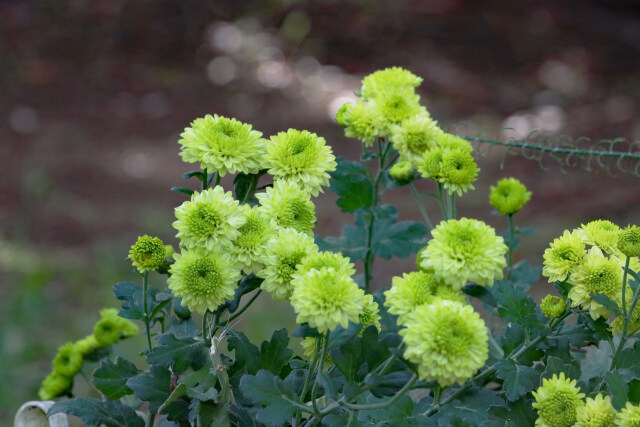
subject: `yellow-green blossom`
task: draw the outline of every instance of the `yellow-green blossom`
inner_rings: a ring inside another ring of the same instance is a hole
[[[72,377],[81,370],[83,363],[83,355],[74,343],[68,342],[59,348],[57,354],[53,360],[53,369],[54,371],[66,376]]]
[[[449,133],[443,133],[438,135],[436,139],[437,148],[438,147],[444,150],[460,150],[469,154],[473,153],[473,148],[469,142],[465,139]]]
[[[565,301],[561,298],[556,296],[548,295],[541,301],[540,307],[542,312],[546,317],[551,318],[558,318],[564,313],[566,309],[566,305]]]
[[[629,257],[636,257],[640,256],[640,227],[634,226],[629,226],[620,232],[618,238],[617,248],[624,256]]]
[[[427,114],[425,108],[420,105],[419,101],[420,97],[411,89],[382,88],[378,93],[375,99],[370,102],[375,113],[381,118],[380,127],[380,131],[382,135],[391,135],[394,125],[399,125],[406,119],[419,114]]]
[[[94,335],[90,335],[75,342],[75,345],[78,350],[83,356],[87,355],[91,353],[100,347],[100,346]]]
[[[436,380],[443,388],[455,383],[462,384],[484,365],[488,357],[488,331],[484,322],[471,306],[454,301],[435,298],[431,304],[424,304],[416,308],[413,313],[407,320],[403,329],[399,332],[406,346],[404,357],[408,360],[418,365],[418,373],[420,378],[427,381]]]
[[[423,177],[431,179],[439,183],[441,176],[441,167],[444,154],[445,150],[441,148],[435,148],[425,152],[422,160],[417,162],[417,170],[421,173]]]
[[[506,178],[499,181],[495,187],[493,186],[490,187],[490,205],[497,209],[500,215],[511,215],[516,213],[531,199],[531,193],[520,181],[515,178]]]
[[[595,220],[583,225],[578,231],[585,243],[598,246],[601,250],[608,254],[612,254],[617,247],[620,230],[619,226],[607,220]]]
[[[443,183],[445,188],[451,193],[457,193],[459,197],[466,191],[475,189],[473,184],[477,179],[479,169],[472,155],[459,149],[453,150],[444,150],[439,170],[439,182]]]
[[[369,294],[364,294],[364,304],[362,310],[359,315],[358,318],[359,323],[362,324],[362,328],[360,334],[369,326],[374,325],[380,332],[381,328],[380,321],[381,317],[379,314],[379,308],[378,304],[374,300],[373,295]]]
[[[228,253],[222,250],[208,251],[201,249],[184,250],[179,254],[174,254],[175,261],[169,271],[171,275],[167,280],[170,288],[175,296],[182,297],[182,305],[186,305],[191,311],[196,311],[203,314],[208,310],[213,311],[228,299],[232,299],[237,286],[237,282],[241,277],[240,269]]]
[[[455,289],[460,289],[468,280],[484,286],[492,286],[494,278],[501,279],[506,262],[504,254],[508,251],[502,237],[496,235],[494,229],[483,222],[473,219],[463,218],[459,220],[454,219],[441,222],[432,232],[432,237],[423,253],[422,269],[431,270],[436,278],[450,285]]]
[[[202,168],[209,173],[218,172],[221,176],[225,176],[227,172],[234,174],[238,172],[249,174],[256,174],[261,169],[261,165],[265,151],[265,142],[261,132],[253,130],[251,125],[242,123],[236,120],[216,115],[208,115],[203,118],[196,119],[191,124],[181,135],[180,143],[182,147],[180,154],[185,162],[200,162]]]
[[[532,393],[536,401],[532,405],[537,411],[539,417],[536,421],[536,426],[557,427],[566,427],[573,426],[577,419],[577,413],[579,408],[584,405],[583,399],[585,395],[580,390],[576,385],[576,380],[571,380],[565,377],[564,373],[560,373],[560,377],[553,373],[552,379],[543,379],[543,385]]]
[[[432,120],[427,111],[408,118],[402,121],[401,124],[392,126],[390,137],[394,147],[399,152],[401,160],[407,161],[417,165],[417,161],[423,158],[425,151],[437,147],[437,137],[444,133],[438,126],[436,121]]]
[[[275,180],[290,180],[298,184],[306,191],[315,197],[322,191],[322,186],[327,186],[329,182],[329,172],[335,170],[337,164],[330,146],[326,145],[324,138],[308,131],[301,131],[290,129],[286,132],[281,132],[271,138],[267,145],[267,153],[265,157],[264,166]]]
[[[328,268],[332,268],[344,275],[351,276],[355,274],[354,264],[350,262],[349,258],[343,256],[340,252],[323,251],[311,253],[305,257],[297,267],[296,275],[303,275],[312,270],[319,270],[324,267]]]
[[[591,296],[591,294],[602,294],[606,295],[615,301],[617,300],[622,288],[622,270],[616,260],[605,257],[600,249],[596,246],[593,246],[579,264],[575,267],[568,283],[573,285],[568,294],[572,307],[581,306],[581,308],[589,310],[591,316],[594,320],[600,317],[609,317],[609,311],[602,305],[596,302]]]
[[[100,310],[101,319],[94,325],[93,335],[101,347],[108,346],[116,342],[121,338],[130,337],[139,334],[139,329],[136,324],[129,320],[118,316],[118,310],[113,308],[108,308]]]
[[[627,402],[625,406],[616,416],[615,425],[621,427],[640,427],[640,406],[632,404],[631,402]]]
[[[376,98],[380,91],[397,89],[401,90],[405,89],[412,90],[419,86],[423,79],[406,70],[399,67],[392,67],[377,71],[366,76],[362,81],[362,85],[361,96],[366,99]]]
[[[414,169],[412,163],[409,161],[400,161],[392,166],[389,172],[390,176],[395,180],[401,185],[409,183],[413,178],[413,171]]]
[[[209,250],[216,248],[229,247],[231,243],[239,234],[239,228],[246,220],[239,206],[239,202],[235,200],[230,192],[225,193],[221,185],[202,191],[201,193],[195,192],[192,196],[190,201],[186,201],[174,210],[177,220],[171,225],[178,230],[177,236],[181,241],[181,245],[189,249],[202,248]]]
[[[362,142],[365,147],[371,147],[376,137],[380,136],[380,131],[379,127],[382,121],[378,111],[372,106],[361,101],[357,101],[354,103],[347,103],[342,106],[338,112],[336,119],[339,124],[345,128],[345,136],[356,138]]]
[[[275,225],[281,229],[292,228],[302,233],[312,235],[316,220],[315,213],[315,204],[311,201],[309,193],[304,190],[300,185],[292,181],[286,180],[277,180],[272,187],[266,189],[265,193],[256,194],[261,206],[260,210],[266,217],[272,219]]]
[[[292,280],[297,267],[304,259],[304,258],[317,252],[318,248],[311,236],[300,233],[293,229],[287,229],[280,232],[279,236],[273,238],[268,242],[264,252],[263,263],[266,267],[256,275],[264,279],[261,285],[262,289],[270,292],[273,298],[281,301],[289,298],[293,291]]]
[[[296,322],[300,324],[306,322],[312,327],[317,328],[320,333],[333,330],[340,324],[344,329],[348,327],[349,322],[359,323],[359,317],[365,306],[364,293],[350,276],[344,274],[332,268],[323,267],[319,270],[312,270],[302,276],[296,276],[292,282],[293,286],[293,292],[290,299],[290,303],[297,314]]]
[[[420,271],[418,272],[404,273],[402,277],[397,276],[392,278],[392,285],[390,289],[384,292],[385,298],[384,306],[388,307],[390,313],[398,316],[398,323],[403,324],[415,309],[420,305],[432,303],[435,298],[447,299],[465,303],[466,301],[464,294],[459,290],[455,290],[449,285],[437,280],[432,273]]]
[[[554,239],[549,248],[545,250],[542,274],[544,276],[549,277],[549,282],[564,281],[570,273],[573,268],[578,265],[586,254],[585,245],[581,237],[575,230],[571,233],[566,229],[561,237]]]
[[[54,371],[47,376],[43,382],[38,392],[39,398],[42,400],[50,400],[70,392],[73,385],[73,379],[58,372]]]
[[[263,267],[262,258],[266,244],[276,233],[276,229],[270,218],[265,215],[258,207],[251,207],[247,204],[242,206],[245,223],[238,228],[239,233],[233,242],[232,253],[246,273],[256,273]]]
[[[615,421],[617,413],[611,402],[610,397],[599,394],[594,399],[590,398],[586,398],[586,404],[578,408],[577,413],[577,420],[573,427],[616,427]]]
[[[137,268],[140,273],[144,273],[145,271],[154,270],[161,266],[165,259],[166,250],[163,242],[159,238],[146,235],[139,237],[134,245],[132,245],[129,253],[129,257],[132,261],[132,264]]]

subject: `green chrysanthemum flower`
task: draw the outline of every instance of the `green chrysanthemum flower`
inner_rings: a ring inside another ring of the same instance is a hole
[[[181,241],[181,245],[189,249],[204,248],[211,250],[215,248],[230,246],[232,241],[239,235],[238,229],[246,221],[239,206],[239,202],[235,200],[230,192],[225,193],[222,187],[217,186],[214,188],[210,188],[200,193],[196,192],[191,196],[191,201],[187,201],[175,209],[176,221],[171,225],[178,230],[177,236]]]
[[[316,348],[318,340],[316,337],[306,337],[301,341],[301,345],[303,349],[303,353],[305,357],[309,360],[313,360],[316,354]],[[328,351],[324,362],[325,366],[333,365],[333,362]],[[318,350],[321,352],[321,349]]]
[[[424,260],[421,264],[422,270],[432,269],[436,278],[450,285],[455,289],[460,289],[468,280],[484,286],[492,286],[494,278],[501,279],[506,262],[504,254],[508,251],[502,237],[496,235],[494,229],[481,221],[465,218],[458,220],[450,220],[441,222],[432,232],[432,238],[429,242],[423,254]]]
[[[617,248],[624,256],[631,257],[636,257],[640,256],[640,227],[635,226],[629,226],[620,232],[618,239]]]
[[[310,199],[309,193],[302,189],[300,185],[294,182],[286,180],[277,180],[272,187],[266,189],[266,193],[260,193],[256,195],[260,203],[262,211],[266,217],[273,219],[275,225],[282,229],[292,228],[302,233],[312,235],[316,220],[315,213],[315,205]]]
[[[536,401],[531,405],[537,410],[539,418],[536,421],[536,426],[559,427],[566,427],[571,426],[576,422],[578,408],[584,405],[583,399],[585,395],[580,390],[576,385],[576,380],[566,379],[564,373],[560,373],[559,377],[555,374],[549,379],[543,379],[543,385],[532,393]]]
[[[380,135],[379,125],[382,120],[379,114],[372,106],[361,101],[356,101],[356,103],[347,103],[342,106],[338,112],[336,119],[339,124],[345,128],[345,136],[356,138],[362,142],[365,147],[371,147],[376,137]]]
[[[267,153],[265,157],[265,169],[278,180],[287,179],[297,183],[306,191],[315,197],[322,191],[322,186],[327,186],[329,182],[329,172],[335,170],[337,164],[330,146],[326,145],[324,138],[318,137],[315,133],[290,129],[286,132],[280,132],[267,143]]]
[[[595,220],[583,225],[578,231],[586,244],[598,246],[601,250],[608,254],[612,254],[617,249],[618,237],[620,230],[619,226],[607,220]]]
[[[332,268],[323,267],[319,270],[312,270],[303,276],[296,276],[292,282],[293,286],[293,292],[290,299],[291,304],[297,314],[296,322],[300,324],[306,322],[312,327],[317,328],[320,333],[333,330],[340,324],[344,329],[348,327],[349,322],[359,323],[359,316],[362,312],[365,305],[364,292],[358,286],[352,278]]]
[[[301,276],[312,270],[319,270],[323,268],[332,268],[344,275],[351,276],[355,274],[354,264],[350,262],[349,258],[343,256],[340,252],[323,251],[312,253],[306,256],[298,266],[294,275]]]
[[[366,76],[362,82],[362,87],[361,96],[366,99],[375,98],[381,90],[390,89],[408,89],[412,90],[419,86],[423,80],[409,71],[399,67],[390,67],[373,73]]]
[[[586,404],[578,408],[577,413],[577,420],[573,427],[615,427],[615,420],[617,413],[611,402],[610,397],[599,394],[593,399],[587,397]]]
[[[133,266],[137,268],[140,273],[144,273],[145,271],[154,270],[161,266],[165,259],[165,255],[166,251],[163,243],[159,238],[146,235],[139,237],[134,245],[132,245],[129,253],[129,257],[132,261]]]
[[[550,248],[546,249],[544,255],[544,265],[542,271],[542,275],[548,277],[550,282],[564,281],[570,273],[573,268],[578,265],[586,254],[585,245],[581,237],[575,230],[572,232],[565,230],[562,236],[556,239],[550,244]]]
[[[634,405],[630,402],[627,402],[625,406],[616,416],[615,423],[616,426],[625,427],[640,427],[640,406]]]
[[[405,272],[401,278],[397,276],[392,278],[392,285],[390,289],[384,292],[385,298],[384,305],[389,308],[389,312],[398,316],[398,323],[403,324],[415,309],[420,305],[432,303],[434,299],[438,298],[456,301],[462,303],[466,302],[465,296],[461,291],[452,289],[451,286],[440,282],[431,273],[420,271],[407,274]]]
[[[500,215],[509,215],[517,213],[530,199],[532,194],[520,181],[515,178],[506,178],[499,181],[495,187],[493,186],[490,187],[490,205],[497,209]]]
[[[94,335],[90,335],[74,343],[79,352],[84,356],[89,354],[98,349],[100,346]]]
[[[57,354],[53,360],[53,367],[54,371],[66,376],[72,377],[81,370],[83,363],[83,355],[74,343],[68,342],[59,348]]]
[[[406,359],[417,364],[419,377],[427,381],[436,380],[443,388],[455,383],[462,384],[484,365],[488,357],[488,331],[484,322],[471,306],[453,301],[435,298],[431,304],[424,304],[416,308],[413,313],[407,320],[403,329],[399,332],[407,348],[403,354]]]
[[[423,177],[431,179],[435,181],[439,181],[441,177],[441,169],[443,157],[445,153],[445,150],[441,148],[434,148],[436,149],[429,150],[425,152],[422,160],[417,162],[417,170],[421,173]]]
[[[45,378],[38,393],[40,399],[44,401],[53,399],[69,392],[73,385],[73,379],[58,372],[54,371]]]
[[[413,180],[414,174],[413,175],[414,169],[412,163],[409,161],[402,161],[393,165],[389,171],[390,176],[401,185],[407,184]]]
[[[469,142],[463,138],[457,136],[449,133],[441,133],[436,138],[436,143],[439,148],[446,150],[460,150],[468,154],[472,154],[473,148]]]
[[[293,291],[293,287],[292,280],[297,266],[302,262],[304,258],[318,251],[318,247],[314,243],[313,237],[300,233],[293,229],[286,229],[276,238],[271,239],[266,246],[263,261],[265,268],[257,274],[264,279],[261,288],[271,293],[274,299],[281,301],[289,298]]]
[[[375,113],[381,118],[380,125],[380,131],[382,135],[391,135],[393,126],[401,124],[404,120],[416,115],[423,114],[427,114],[426,109],[420,105],[419,101],[420,97],[412,90],[404,89],[381,89],[375,99],[370,103]]]
[[[263,268],[261,260],[267,242],[275,235],[276,231],[273,222],[257,207],[251,207],[247,205],[242,206],[245,223],[238,228],[239,233],[233,242],[232,254],[238,260],[245,272],[250,273],[256,273]]]
[[[169,271],[171,275],[168,279],[168,284],[174,295],[182,298],[182,306],[186,305],[191,311],[196,311],[203,314],[208,310],[213,311],[227,300],[233,298],[237,283],[241,276],[240,270],[227,252],[219,251],[205,251],[201,249],[194,250],[184,250],[179,254],[174,254],[175,261]]]
[[[392,132],[390,136],[394,147],[399,153],[402,160],[410,161],[413,164],[417,164],[417,161],[423,158],[426,151],[437,146],[436,140],[443,132],[438,126],[436,121],[432,120],[426,111],[420,114],[410,117],[402,121],[400,125],[395,125],[390,128]]]
[[[381,328],[380,321],[381,317],[379,314],[379,308],[378,304],[374,300],[373,295],[369,294],[364,294],[364,304],[363,308],[358,317],[359,324],[362,324],[362,328],[360,334],[369,326],[374,325],[380,332]]]
[[[605,257],[602,252],[598,247],[594,246],[589,251],[580,264],[575,267],[569,281],[573,286],[570,290],[568,296],[572,302],[571,307],[581,306],[584,309],[588,309],[592,318],[595,320],[599,317],[609,317],[609,311],[602,305],[593,300],[590,294],[603,294],[608,296],[615,301],[617,300],[622,288],[622,270],[616,260]]]
[[[472,183],[476,181],[479,169],[473,157],[468,153],[458,149],[454,150],[445,150],[443,154],[439,172],[440,176],[439,182],[443,183],[445,188],[452,193],[457,193],[459,197],[466,191],[475,189]]]
[[[217,172],[223,177],[228,172],[233,174],[238,173],[255,174],[261,169],[261,164],[265,151],[265,142],[262,138],[262,133],[251,129],[251,125],[242,123],[236,120],[216,115],[208,115],[203,118],[196,119],[181,135],[180,143],[182,147],[180,154],[185,162],[195,163],[200,162],[203,169],[210,173]]]
[[[105,347],[117,342],[120,338],[133,336],[139,334],[139,329],[136,324],[127,319],[118,316],[118,309],[108,308],[100,310],[101,319],[94,325],[93,335],[101,347]]]
[[[540,307],[542,312],[546,317],[551,318],[558,318],[564,313],[566,309],[566,305],[565,301],[561,298],[556,296],[548,295],[541,301]]]

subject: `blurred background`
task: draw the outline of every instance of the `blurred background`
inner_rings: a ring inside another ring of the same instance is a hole
[[[326,138],[336,154],[356,159],[362,147],[358,141],[346,139],[334,119],[338,107],[350,100],[364,75],[388,66],[403,66],[425,79],[419,90],[423,103],[443,127],[462,135],[480,135],[493,138],[519,138],[536,129],[542,134],[640,140],[640,5],[637,1],[585,0],[581,1],[357,0],[260,0],[256,1],[140,0],[4,0],[0,2],[0,416],[0,425],[8,425],[20,403],[34,398],[58,346],[89,334],[102,306],[117,306],[110,289],[116,281],[137,279],[125,257],[138,234],[152,234],[174,244],[173,211],[186,197],[168,190],[173,186],[193,186],[180,177],[193,167],[180,161],[178,135],[194,119],[210,112],[238,118],[269,136],[290,127],[310,130]],[[543,166],[519,157],[509,157],[501,168],[504,150],[496,148],[477,159],[482,170],[476,189],[460,201],[459,214],[484,219],[503,233],[507,220],[490,214],[488,187],[501,177],[516,175],[533,191],[532,201],[515,217],[518,225],[535,227],[539,232],[526,238],[516,257],[540,265],[542,250],[565,229],[596,218],[640,224],[640,179],[617,171],[571,169],[566,175],[548,159]],[[294,327],[291,309],[262,296],[257,309],[238,326],[259,342],[278,326]],[[352,217],[340,213],[332,193],[325,193],[317,200],[319,236],[336,235]],[[374,287],[389,287],[391,276],[414,269],[414,258],[375,262]],[[387,193],[385,201],[399,205],[401,219],[421,219],[407,188]],[[135,353],[143,342],[133,340],[116,349],[141,364],[144,359]],[[78,376],[75,390],[80,394],[92,393],[87,382]]]

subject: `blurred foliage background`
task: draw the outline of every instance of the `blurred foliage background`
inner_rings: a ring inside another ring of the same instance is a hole
[[[538,128],[541,134],[640,139],[640,3],[630,0],[537,1],[403,0],[265,0],[249,1],[227,0],[3,0],[0,5],[0,283],[0,424],[8,425],[20,403],[33,398],[58,346],[89,334],[102,306],[118,306],[110,291],[116,281],[137,279],[125,257],[138,235],[148,233],[174,244],[173,210],[185,197],[168,189],[183,184],[181,174],[192,169],[178,158],[178,135],[194,118],[213,113],[236,117],[268,135],[293,127],[315,132],[327,139],[337,155],[357,157],[360,143],[345,138],[333,117],[341,104],[352,99],[363,75],[396,64],[423,76],[422,101],[443,127],[459,134],[503,138],[519,138]],[[533,200],[515,217],[518,224],[538,228],[538,233],[527,238],[516,256],[540,264],[542,251],[562,230],[596,218],[607,218],[621,225],[640,222],[640,177],[574,169],[564,175],[551,161],[548,171],[521,157],[510,157],[501,169],[502,149],[494,149],[480,157],[481,176],[476,188],[461,201],[459,214],[484,219],[503,233],[506,219],[492,215],[488,202],[488,187],[501,177],[515,175],[533,190]],[[294,327],[289,306],[272,302],[267,296],[239,327],[259,341],[280,325]],[[330,192],[317,199],[319,236],[336,235],[349,217],[340,213]],[[374,287],[389,287],[391,276],[413,269],[414,259],[375,262]],[[385,201],[399,205],[401,219],[421,219],[406,187],[390,193]],[[133,357],[143,341],[131,341],[115,350]],[[75,383],[77,393],[91,393],[90,386],[80,376]]]

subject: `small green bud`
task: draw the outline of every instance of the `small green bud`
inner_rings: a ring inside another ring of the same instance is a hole
[[[132,261],[133,266],[137,268],[140,273],[151,270],[154,270],[161,266],[165,259],[166,253],[166,249],[163,243],[159,238],[146,235],[139,237],[134,245],[131,246],[129,257]]]
[[[413,176],[413,167],[410,161],[403,161],[397,163],[391,168],[389,172],[392,178],[400,184],[407,184],[412,180]]]
[[[625,256],[630,257],[635,257],[640,256],[640,228],[634,225],[635,226],[629,226],[623,230],[619,233],[617,247]]]
[[[514,178],[506,178],[499,181],[495,187],[491,185],[490,200],[490,205],[497,209],[500,215],[509,215],[517,213],[531,198],[531,192],[518,180]]]
[[[541,301],[540,307],[542,312],[546,317],[551,318],[557,318],[561,316],[565,312],[566,308],[566,302],[561,298],[556,296],[548,295]]]

